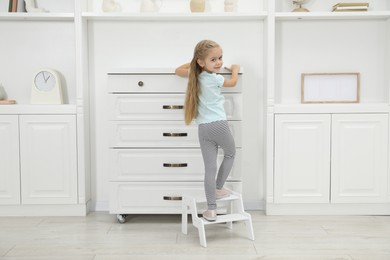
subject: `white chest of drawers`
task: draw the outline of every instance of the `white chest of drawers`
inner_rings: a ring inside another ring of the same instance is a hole
[[[109,134],[110,204],[110,214],[117,214],[119,222],[124,222],[123,216],[130,214],[181,214],[181,204],[180,199],[183,194],[190,194],[196,196],[204,196],[203,178],[204,174],[204,167],[198,140],[197,124],[193,123],[189,126],[185,125],[183,118],[185,93],[187,85],[187,79],[176,76],[173,69],[121,69],[108,72]],[[237,150],[236,161],[225,186],[240,193],[242,186],[241,161],[241,135],[242,103],[241,91],[242,87],[242,74],[236,87],[223,89],[225,97],[225,108],[230,127],[236,142]],[[223,158],[223,154],[219,153],[219,164]]]

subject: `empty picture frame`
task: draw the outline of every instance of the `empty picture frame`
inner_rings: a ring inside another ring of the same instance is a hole
[[[302,73],[301,78],[301,103],[358,103],[360,95],[360,73]]]

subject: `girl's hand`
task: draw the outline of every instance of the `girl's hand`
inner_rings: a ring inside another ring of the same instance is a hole
[[[225,67],[225,69],[233,73],[238,73],[240,69],[240,65],[234,64],[232,65],[230,66],[232,67]]]

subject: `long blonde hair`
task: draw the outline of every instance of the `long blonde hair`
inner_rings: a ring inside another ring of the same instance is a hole
[[[220,46],[216,42],[209,40],[202,40],[195,46],[193,58],[190,64],[189,77],[185,101],[185,109],[184,113],[185,117],[185,122],[188,126],[192,121],[193,119],[197,117],[198,109],[198,99],[200,92],[200,88],[198,78],[199,74],[203,71],[202,67],[198,64],[198,60],[204,60],[207,55],[209,50]]]

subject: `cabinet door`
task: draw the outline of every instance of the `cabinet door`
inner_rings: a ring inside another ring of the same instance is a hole
[[[330,115],[275,115],[275,130],[274,189],[275,203],[329,203],[330,167]]]
[[[334,203],[377,203],[386,202],[387,186],[388,131],[388,114],[340,114],[332,116],[332,175],[332,182],[331,201]]]
[[[14,115],[0,115],[0,159],[1,157],[0,166],[0,205],[11,204],[20,204],[20,181],[19,158],[19,137],[18,120],[18,116]]]
[[[70,204],[77,203],[77,168],[76,145],[76,118],[72,115],[22,115],[20,119],[21,174],[22,200],[22,204]]]

